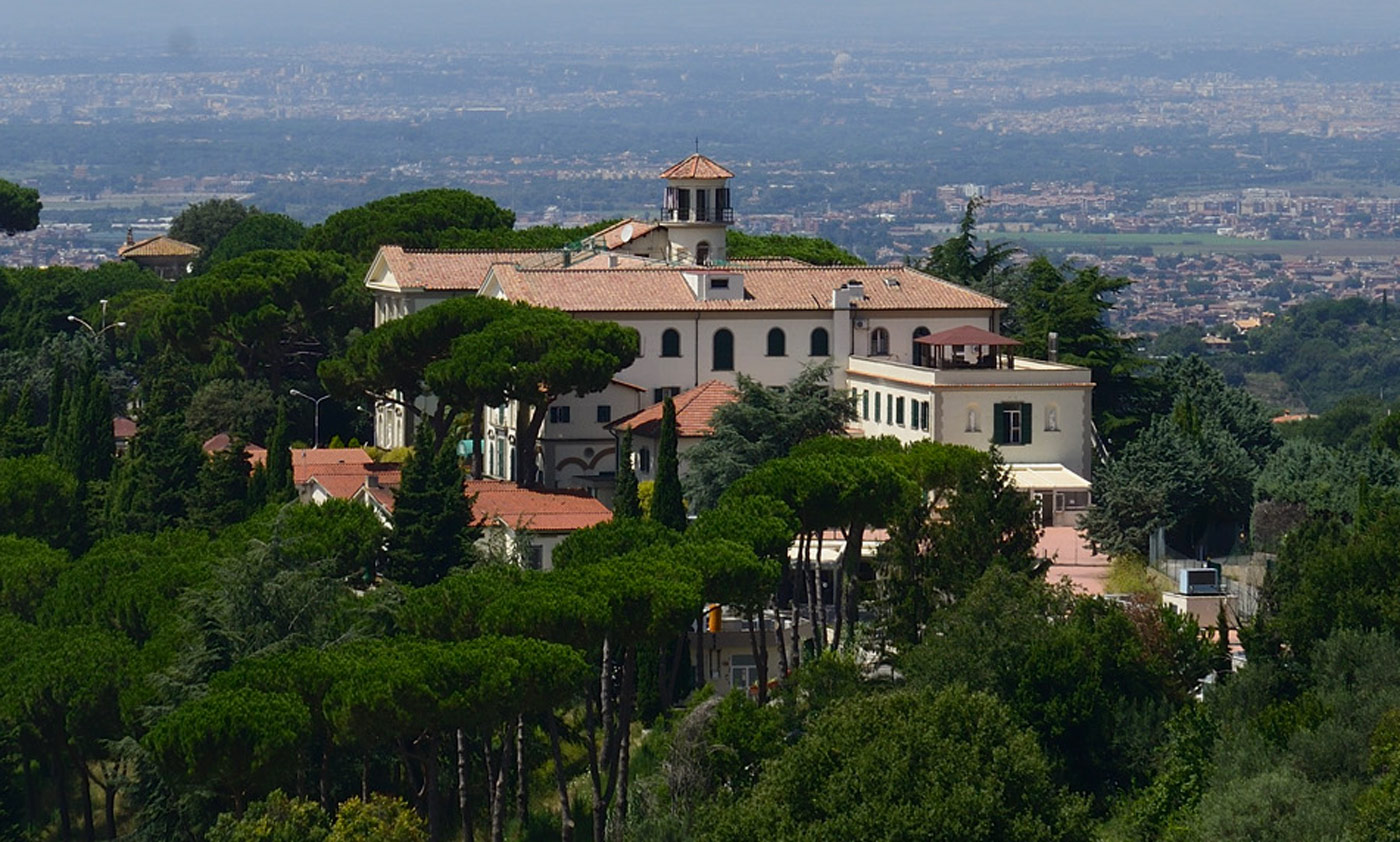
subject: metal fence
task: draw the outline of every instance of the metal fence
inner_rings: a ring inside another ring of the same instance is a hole
[[[1150,566],[1168,577],[1174,588],[1182,570],[1197,569],[1209,566],[1219,570],[1222,589],[1235,598],[1234,607],[1238,622],[1243,623],[1252,619],[1259,609],[1264,578],[1274,559],[1273,554],[1259,553],[1227,556],[1202,560],[1186,557],[1171,550],[1160,537],[1154,537],[1151,546]]]

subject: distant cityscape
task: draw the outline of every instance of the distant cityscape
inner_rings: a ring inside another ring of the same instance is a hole
[[[489,196],[517,213],[518,225],[575,224],[628,215],[654,215],[654,173],[692,143],[734,169],[738,226],[753,233],[798,233],[826,237],[875,264],[916,259],[952,231],[968,200],[978,197],[983,238],[1093,264],[1135,280],[1115,318],[1121,329],[1149,332],[1192,321],[1211,326],[1263,316],[1311,296],[1378,295],[1399,277],[1400,83],[1386,79],[1400,46],[1151,51],[1077,45],[1060,51],[876,48],[842,50],[734,46],[698,57],[683,48],[602,48],[535,54],[436,51],[425,54],[343,47],[187,56],[67,57],[0,52],[0,142],[16,152],[0,165],[0,175],[41,189],[44,227],[0,242],[3,265],[91,265],[113,257],[128,228],[157,233],[185,204],[227,195],[310,222],[379,196],[427,187],[460,187]]]

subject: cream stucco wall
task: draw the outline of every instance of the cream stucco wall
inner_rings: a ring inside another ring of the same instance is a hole
[[[1004,461],[1022,463],[1058,463],[1088,479],[1093,465],[1090,432],[1092,384],[1088,369],[1020,359],[1012,370],[938,370],[858,357],[852,359],[847,371],[847,386],[855,393],[861,428],[867,436],[891,435],[904,442],[927,439],[985,450],[991,446],[995,428],[994,407],[1001,403],[1031,404],[1029,444],[998,444]],[[916,428],[911,407],[917,402],[921,410],[926,402],[930,411],[926,430],[921,422]],[[890,406],[898,407],[903,398],[903,424],[897,411],[891,418]],[[875,404],[878,399],[880,407],[878,421]]]

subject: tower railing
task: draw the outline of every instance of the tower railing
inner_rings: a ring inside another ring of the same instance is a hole
[[[669,222],[709,222],[732,223],[734,218],[732,207],[721,207],[719,208],[663,208],[662,213],[663,220]]]

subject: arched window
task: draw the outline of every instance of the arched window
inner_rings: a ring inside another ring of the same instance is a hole
[[[681,339],[679,331],[673,328],[668,328],[663,333],[661,339],[661,357],[681,357]]]
[[[824,357],[830,355],[830,348],[829,333],[824,327],[818,327],[812,330],[810,338],[810,356],[817,357]]]
[[[711,248],[709,241],[701,241],[697,244],[695,252],[696,264],[701,266],[708,265]]]
[[[870,339],[870,356],[885,356],[889,355],[889,336],[888,331],[884,328],[876,328],[871,332]]]
[[[922,337],[930,335],[930,330],[926,327],[920,326],[913,331],[913,348],[911,359],[914,365],[923,366],[927,364],[931,347],[917,341]]]
[[[730,330],[722,328],[714,333],[713,340],[713,360],[712,369],[716,371],[732,371],[734,367],[734,337]]]
[[[780,328],[774,327],[767,333],[767,356],[774,357],[786,356],[785,337],[785,332]]]

